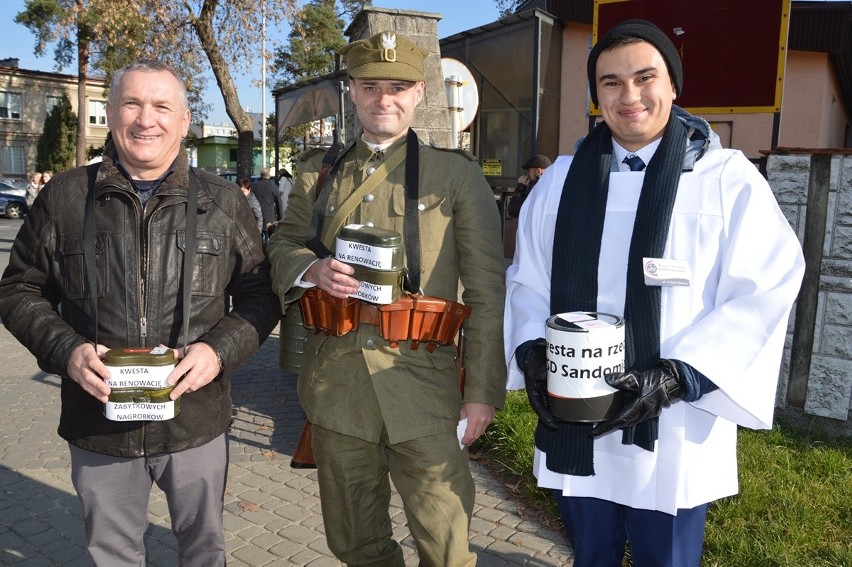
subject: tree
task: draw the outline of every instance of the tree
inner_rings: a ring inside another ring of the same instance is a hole
[[[343,33],[344,21],[336,13],[336,0],[311,0],[304,8],[297,13],[291,24],[288,47],[282,47],[276,53],[274,60],[274,68],[282,80],[282,85],[291,84],[334,71],[335,65],[335,55],[346,43]]]
[[[77,138],[77,117],[72,110],[71,101],[64,92],[59,101],[51,110],[45,119],[43,131],[38,140],[36,164],[39,171],[48,170],[58,172],[74,167]]]
[[[525,0],[495,0],[495,3],[500,13],[501,18],[508,16],[514,13],[517,9]]]
[[[122,45],[132,50],[132,43],[127,42],[127,37],[132,37],[144,22],[127,9],[127,1],[113,0],[26,0],[25,9],[16,15],[15,21],[26,26],[36,37],[35,55],[40,56],[44,54],[48,44],[55,43],[54,60],[58,71],[71,64],[76,51],[78,81],[77,90],[78,107],[76,145],[76,165],[83,165],[86,161],[86,85],[92,58],[104,57],[104,61],[109,61],[107,54],[111,53],[115,46]]]
[[[167,2],[160,0],[135,0],[140,12],[149,21],[150,26],[144,51],[157,55],[179,69],[187,80],[189,92],[202,93],[196,83],[203,80],[203,60],[208,62],[224,100],[226,112],[234,124],[238,134],[237,167],[238,177],[251,177],[255,122],[241,106],[230,69],[249,69],[258,64],[265,65],[260,32],[266,18],[274,25],[296,10],[296,0],[186,0]]]
[[[274,53],[273,71],[278,81],[277,87],[287,86],[304,80],[333,72],[336,68],[337,52],[347,43],[343,33],[346,19],[350,19],[366,5],[370,5],[372,0],[310,0],[303,8],[295,13],[291,22],[291,29],[286,46],[282,45]],[[311,129],[309,125],[297,125],[286,129],[281,141],[295,153],[307,146]]]

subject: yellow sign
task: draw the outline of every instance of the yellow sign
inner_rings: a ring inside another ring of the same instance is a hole
[[[502,176],[502,160],[498,159],[483,159],[482,164],[483,175],[488,176]]]

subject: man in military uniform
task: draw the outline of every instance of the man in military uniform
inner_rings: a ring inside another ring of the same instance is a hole
[[[502,359],[502,304],[505,294],[499,215],[491,190],[473,156],[461,151],[440,149],[419,143],[410,128],[416,107],[424,97],[424,59],[428,53],[401,35],[385,32],[343,47],[351,95],[363,132],[359,139],[340,153],[314,213],[323,152],[305,154],[286,214],[268,248],[273,270],[274,287],[285,307],[314,285],[337,298],[345,298],[359,290],[352,266],[328,257],[320,258],[305,245],[312,232],[312,217],[322,217],[326,225],[350,195],[372,175],[386,175],[344,221],[408,234],[414,224],[419,228],[419,265],[406,253],[407,266],[424,294],[452,300],[459,299],[473,311],[465,324],[466,350],[466,385],[460,393],[452,345],[432,350],[403,341],[395,348],[381,337],[378,326],[364,323],[344,336],[311,335],[305,345],[298,386],[301,403],[313,425],[313,451],[317,467],[326,536],[331,551],[346,564],[404,566],[402,550],[394,539],[388,510],[391,493],[388,474],[399,492],[422,565],[454,567],[474,565],[477,557],[469,550],[468,533],[475,497],[466,447],[480,437],[504,401],[505,369]],[[386,173],[381,165],[400,149],[406,150],[404,162]],[[406,201],[414,184],[416,204],[406,213]],[[323,237],[324,246],[333,248],[334,234]]]

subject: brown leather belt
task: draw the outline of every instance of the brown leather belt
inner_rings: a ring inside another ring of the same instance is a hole
[[[359,322],[377,326],[380,324],[380,317],[378,305],[362,301],[359,310]]]

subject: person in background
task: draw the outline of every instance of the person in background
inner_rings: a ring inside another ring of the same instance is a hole
[[[49,180],[53,177],[53,173],[51,170],[47,170],[42,173],[42,177],[41,182],[42,187],[47,184]]]
[[[245,177],[239,180],[238,184],[243,194],[247,200],[257,224],[259,232],[263,232],[263,218],[260,204],[255,196],[251,192],[251,181]]]
[[[4,326],[35,356],[44,372],[61,376],[61,411],[57,433],[69,442],[72,481],[81,503],[89,554],[95,565],[105,567],[144,565],[148,504],[153,482],[165,493],[177,548],[177,563],[183,566],[224,566],[223,502],[228,464],[228,432],[232,413],[229,375],[257,350],[278,322],[280,313],[258,232],[245,199],[232,182],[190,166],[183,140],[191,123],[184,84],[173,69],[157,61],[142,60],[117,71],[112,78],[106,110],[112,141],[105,146],[102,162],[65,171],[54,177],[34,204],[16,238],[0,286],[0,313]],[[108,350],[128,347],[161,351],[172,348],[178,363],[166,378],[173,387],[167,399],[180,401],[180,412],[168,419],[150,419],[152,413],[118,422],[107,418],[104,407],[112,393],[108,379],[118,377],[103,362]],[[196,275],[184,281],[184,257],[194,247],[194,259],[187,271]],[[194,234],[186,232],[193,215],[197,226]]]
[[[278,183],[279,197],[282,208],[281,213],[281,218],[283,219],[287,206],[290,193],[291,193],[294,183],[292,176],[288,170],[282,167],[279,171],[279,181]]]
[[[263,239],[264,243],[268,242],[269,237],[276,231],[276,224],[282,217],[281,215],[283,208],[277,187],[270,177],[270,172],[268,168],[262,168],[260,177],[251,187],[252,192],[260,204],[263,216]]]
[[[510,218],[518,218],[521,207],[546,168],[550,166],[552,162],[547,156],[537,154],[528,159],[522,166],[526,173],[520,176],[515,189],[515,193],[510,200],[507,206],[507,216]]]
[[[42,182],[42,173],[38,172],[30,173],[30,180],[26,188],[25,200],[28,208],[32,207],[33,203],[40,192],[43,185]]]
[[[323,217],[325,227],[332,224],[335,211],[366,181],[376,184],[343,221],[398,233],[408,251],[417,250],[418,264],[407,251],[408,272],[417,280],[406,289],[447,305],[460,299],[472,311],[465,323],[466,379],[460,392],[453,344],[431,348],[402,339],[396,345],[384,339],[376,318],[341,336],[309,335],[302,357],[298,385],[300,401],[313,427],[312,447],[317,469],[327,545],[337,558],[349,565],[405,566],[402,548],[394,539],[389,511],[392,481],[399,492],[421,565],[448,567],[472,566],[477,562],[468,540],[475,494],[467,447],[482,435],[505,399],[505,367],[502,363],[502,309],[504,294],[504,272],[499,237],[500,217],[491,190],[475,158],[463,150],[445,150],[421,143],[411,127],[416,107],[424,98],[424,60],[429,53],[401,34],[388,31],[350,44],[341,49],[349,76],[349,93],[364,133],[338,155],[340,166],[319,189],[317,184],[324,157],[320,150],[304,153],[285,218],[268,245],[275,289],[285,306],[301,297],[308,287],[317,287],[338,301],[359,291],[352,266],[322,253],[313,238],[307,248],[313,217]],[[378,314],[376,305],[360,301],[361,315]],[[334,226],[323,245],[334,247]],[[325,204],[315,208],[319,191]],[[409,231],[420,230],[419,240]]]
[[[503,236],[504,258],[511,260],[515,251],[515,244],[518,221],[518,217],[521,207],[546,168],[551,165],[551,161],[548,157],[538,154],[528,159],[521,167],[527,172],[520,176],[514,192],[506,205],[506,217],[503,224]]]
[[[587,76],[592,100],[604,118],[585,138],[573,156],[561,156],[546,172],[520,212],[516,257],[507,271],[505,331],[510,390],[524,387],[538,417],[534,470],[539,486],[553,490],[575,557],[575,567],[620,567],[627,542],[635,566],[699,566],[708,502],[737,493],[737,427],[770,428],[788,318],[802,280],[804,265],[801,247],[763,175],[740,151],[724,149],[707,122],[672,104],[684,88],[680,55],[668,35],[646,20],[630,20],[614,25],[590,51]],[[548,393],[546,321],[550,316],[573,311],[601,312],[625,317],[624,371],[605,374],[605,383],[624,396],[624,405],[596,424],[564,421],[554,416]]]

